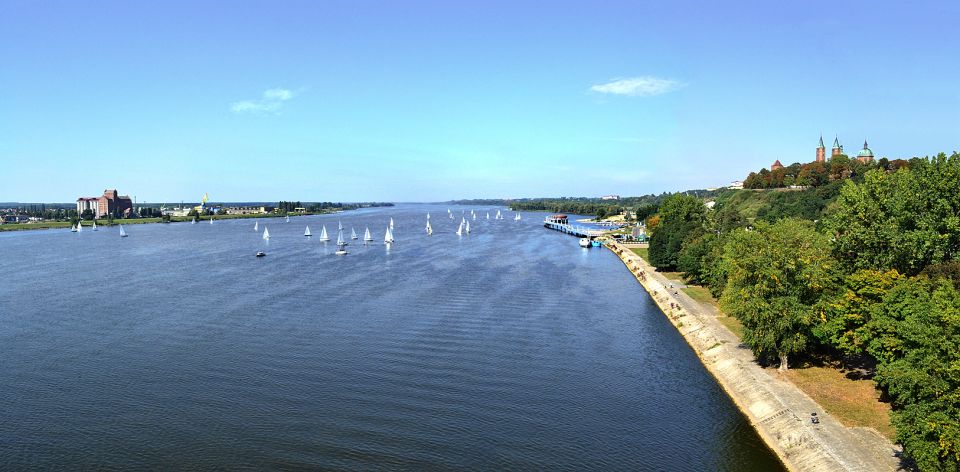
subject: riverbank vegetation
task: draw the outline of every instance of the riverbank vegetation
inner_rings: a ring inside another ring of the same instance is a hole
[[[683,194],[670,195],[659,201],[658,212],[646,218],[651,238],[648,260],[662,271],[682,271],[687,282],[704,285],[719,302],[724,312],[742,324],[742,341],[752,349],[759,363],[787,370],[790,365],[814,361],[864,372],[891,406],[890,421],[905,452],[922,471],[960,470],[960,275],[960,154],[862,164],[839,156],[826,163],[826,172],[804,189],[752,190],[726,190],[710,196],[711,209],[702,198]],[[808,374],[784,373],[800,382]]]

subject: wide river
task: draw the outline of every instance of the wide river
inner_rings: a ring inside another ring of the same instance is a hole
[[[450,207],[457,220],[449,219],[446,205],[405,205],[332,215],[258,220],[273,236],[267,244],[253,228],[254,220],[127,226],[128,238],[120,238],[116,227],[78,233],[61,230],[0,233],[0,470],[137,469],[164,470],[231,469],[422,470],[781,470],[781,466],[617,257],[604,248],[580,249],[575,238],[542,228],[543,213],[525,213],[523,221],[485,219],[488,208],[479,208],[469,237],[453,234],[465,207]],[[368,225],[377,240],[367,248],[353,240],[347,256],[334,256],[334,245],[317,241],[323,224],[335,241],[338,219],[361,235]],[[388,248],[381,241],[390,216],[394,218],[396,243]],[[427,211],[433,216],[434,236],[424,235]],[[308,224],[314,238],[302,236]]]

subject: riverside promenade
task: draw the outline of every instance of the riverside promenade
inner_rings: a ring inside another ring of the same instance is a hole
[[[777,378],[756,363],[751,351],[717,319],[718,313],[714,307],[697,302],[678,289],[669,289],[671,282],[630,249],[611,240],[606,246],[617,254],[700,358],[702,363],[749,420],[764,441],[791,471],[888,471],[901,470],[898,447],[872,429],[844,426],[792,383]],[[813,424],[809,417],[815,411],[820,419],[819,424]]]

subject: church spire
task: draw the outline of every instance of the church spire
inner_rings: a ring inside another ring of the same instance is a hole
[[[868,149],[868,144],[866,140],[864,142],[863,148],[864,150]]]
[[[837,137],[836,136],[833,145],[833,149],[841,149],[841,146]]]
[[[825,148],[822,137],[822,133],[821,133],[819,141],[819,145],[818,148]]]

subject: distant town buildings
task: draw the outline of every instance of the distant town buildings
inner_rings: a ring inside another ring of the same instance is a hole
[[[81,197],[77,199],[76,205],[78,214],[82,215],[84,211],[91,210],[97,219],[110,215],[121,217],[128,217],[133,209],[133,203],[131,198],[125,195],[121,196],[115,189],[106,189],[101,197]]]
[[[736,181],[732,181],[730,185],[726,188],[733,189],[743,189],[744,185],[743,181],[738,180]]]
[[[617,195],[606,195],[601,197],[602,200],[619,200],[621,196]]]

